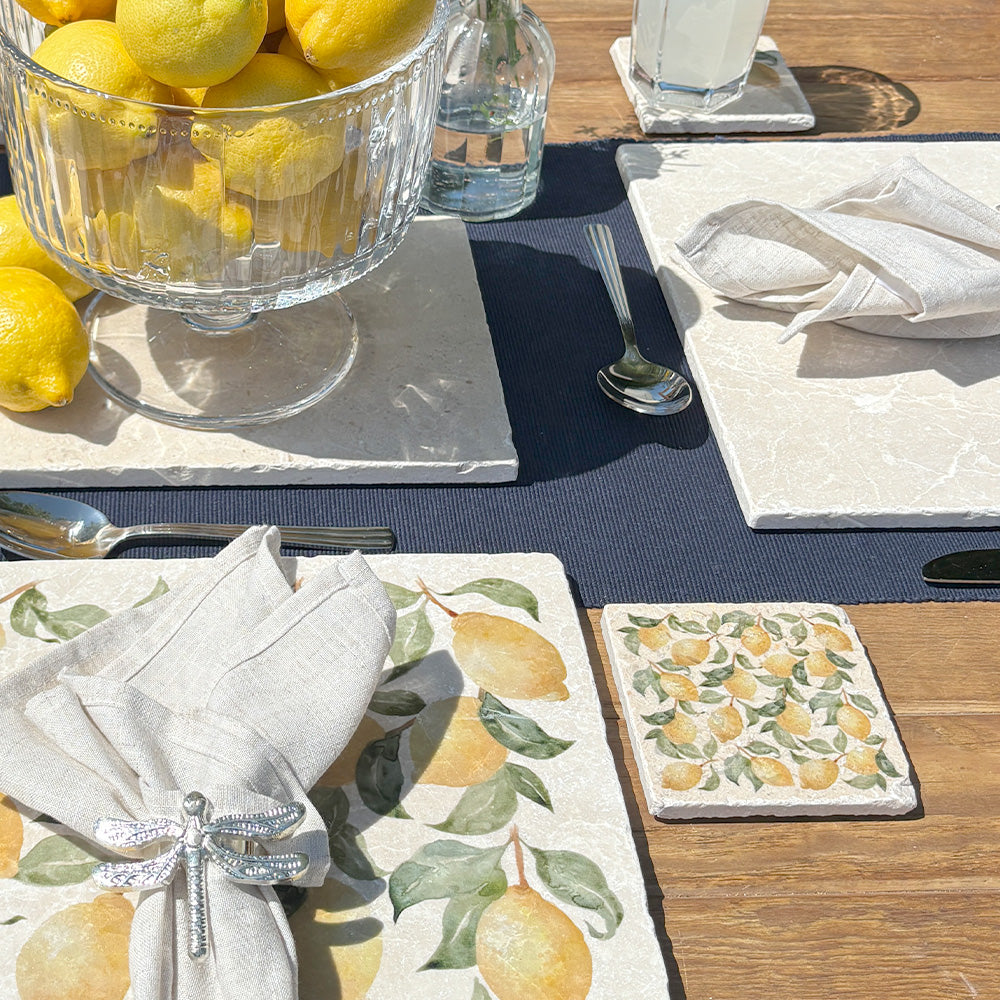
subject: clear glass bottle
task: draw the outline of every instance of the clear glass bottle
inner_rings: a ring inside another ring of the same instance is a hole
[[[535,198],[540,172],[548,96],[556,57],[549,33],[539,18],[519,0],[454,0],[448,32],[445,72],[431,159],[421,203],[427,211],[458,216],[470,222],[510,217],[530,205]]]

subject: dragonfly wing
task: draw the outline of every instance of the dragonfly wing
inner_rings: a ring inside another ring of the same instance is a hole
[[[204,825],[205,832],[244,839],[280,839],[289,835],[296,829],[305,817],[305,808],[301,803],[292,802],[261,813],[245,815],[225,815]]]
[[[210,838],[206,838],[204,843],[213,859],[230,879],[239,882],[257,884],[272,884],[279,881],[296,879],[306,871],[309,863],[308,854],[296,853],[273,855],[250,855],[233,852]]]
[[[110,889],[119,888],[149,889],[167,885],[175,875],[183,853],[183,842],[178,842],[166,852],[152,859],[134,862],[110,863],[100,863],[93,869],[93,878],[101,887]]]
[[[104,845],[116,850],[126,852],[166,839],[176,840],[183,836],[184,828],[179,822],[165,817],[159,817],[150,820],[138,821],[119,819],[99,819],[94,826],[94,839]]]

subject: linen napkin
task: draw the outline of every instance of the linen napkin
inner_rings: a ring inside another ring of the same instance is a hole
[[[676,244],[682,262],[717,292],[731,299],[797,313],[778,340],[783,343],[816,322],[833,321],[868,333],[911,338],[965,338],[991,336],[1000,331],[1000,213],[959,190],[909,157],[903,157],[868,179],[847,188],[809,208],[797,208],[762,199],[736,203],[702,217]]]
[[[109,619],[0,683],[0,787],[18,801],[51,815],[90,840],[98,818],[181,817],[183,795],[198,790],[213,804],[215,814],[260,811],[294,799],[308,805],[306,818],[296,835],[274,850],[307,852],[312,862],[301,882],[321,885],[330,862],[324,824],[305,795],[343,749],[362,718],[394,638],[395,612],[381,584],[357,552],[321,572],[295,592],[278,564],[279,533],[273,528],[252,528],[206,564],[204,573],[155,601]],[[210,862],[207,868],[210,950],[205,962],[193,963],[186,954],[186,881],[180,873],[169,887],[140,895],[132,926],[130,962],[134,1000],[294,1000],[298,993],[294,943],[274,889],[230,883]]]

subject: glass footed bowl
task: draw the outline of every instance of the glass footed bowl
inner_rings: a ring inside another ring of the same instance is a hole
[[[417,211],[430,152],[442,72],[448,0],[437,0],[432,23],[419,46],[391,68],[356,85],[297,102],[267,108],[207,110],[126,100],[76,85],[42,68],[30,58],[47,30],[13,0],[0,0],[0,111],[17,201],[34,236],[71,272],[99,290],[83,316],[92,340],[90,373],[112,398],[155,419],[193,428],[220,429],[266,423],[301,411],[326,395],[347,374],[357,352],[355,319],[335,291],[377,266],[398,246]]]

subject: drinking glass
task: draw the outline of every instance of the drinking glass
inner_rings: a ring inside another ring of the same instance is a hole
[[[262,424],[299,412],[325,396],[348,372],[357,352],[358,334],[353,316],[335,291],[376,267],[398,246],[417,211],[429,155],[441,81],[448,0],[438,0],[430,27],[419,45],[396,64],[364,82],[302,101],[270,107],[219,110],[148,104],[88,90],[51,73],[30,59],[47,30],[13,0],[0,0],[0,105],[16,198],[32,234],[66,269],[99,290],[83,316],[92,339],[91,374],[116,401],[156,419],[183,426],[216,429]]]
[[[635,0],[632,23],[630,67],[631,77],[654,107],[667,108],[676,107],[707,111],[713,111],[735,100],[742,94],[752,63],[769,0]]]

